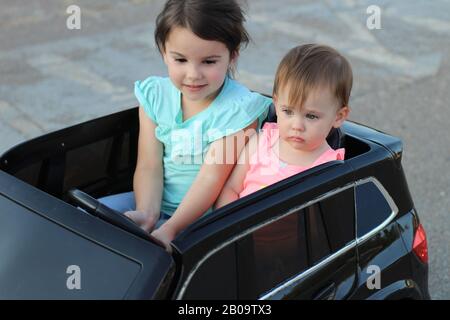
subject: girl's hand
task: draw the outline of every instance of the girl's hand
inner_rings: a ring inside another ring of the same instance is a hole
[[[175,233],[169,228],[165,226],[165,224],[159,228],[151,233],[151,235],[160,241],[164,244],[167,252],[172,253],[172,248],[170,244],[171,242],[175,237]]]
[[[159,219],[160,213],[153,213],[145,212],[140,210],[137,210],[133,211],[128,211],[124,213],[127,217],[134,221],[137,224],[143,229],[149,232],[152,230]]]

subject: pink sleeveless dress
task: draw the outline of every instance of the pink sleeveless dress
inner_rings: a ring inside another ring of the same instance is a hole
[[[306,170],[324,163],[335,160],[344,160],[345,148],[334,150],[330,148],[323,153],[309,166],[301,166],[291,165],[281,161],[275,153],[272,147],[276,142],[279,137],[278,125],[275,123],[267,123],[263,126],[263,130],[259,138],[257,151],[252,154],[249,160],[250,164],[250,168],[246,174],[244,181],[244,187],[242,191],[239,195],[240,198],[257,191],[267,186]]]

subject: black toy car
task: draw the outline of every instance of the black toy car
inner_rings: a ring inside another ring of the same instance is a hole
[[[327,163],[296,175],[232,203],[200,219],[179,235],[173,242],[173,254],[167,253],[159,243],[123,216],[99,204],[94,198],[131,190],[137,151],[138,125],[138,109],[134,108],[58,131],[23,143],[6,152],[0,159],[0,299],[300,299],[429,299],[426,237],[413,204],[401,164],[402,144],[399,139],[355,123],[346,122],[341,130],[332,132],[328,140],[333,148],[346,147],[346,160]]]

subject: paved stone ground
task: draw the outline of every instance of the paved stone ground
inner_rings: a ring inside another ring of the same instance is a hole
[[[449,197],[450,193],[450,137],[448,133],[450,89],[450,1],[373,0],[367,1],[250,0],[248,4],[248,29],[253,38],[253,43],[241,53],[238,79],[257,91],[270,93],[275,69],[282,56],[292,47],[300,43],[319,42],[334,46],[348,57],[354,68],[355,82],[351,103],[353,108],[351,119],[401,137],[404,142],[404,166],[414,200],[428,234],[430,257],[430,291],[434,299],[450,299],[449,243],[450,239]],[[119,1],[101,0],[40,0],[28,1],[0,0],[0,153],[24,140],[77,123],[137,105],[133,95],[133,82],[151,75],[165,75],[165,68],[153,43],[154,20],[164,1],[138,0]],[[67,6],[77,4],[81,9],[81,30],[66,29]],[[374,4],[381,8],[381,30],[370,30],[366,27],[367,7]]]

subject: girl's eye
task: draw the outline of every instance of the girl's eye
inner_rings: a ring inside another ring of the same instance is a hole
[[[205,60],[204,63],[207,64],[214,64],[218,61],[214,60]]]
[[[181,63],[183,63],[187,61],[186,59],[182,58],[175,58],[175,61]]]
[[[289,109],[282,109],[282,113],[283,112],[287,115],[289,115],[287,116],[293,115],[293,111]]]
[[[311,120],[319,119],[317,118],[319,117],[313,114],[307,114],[306,117],[307,118]]]

